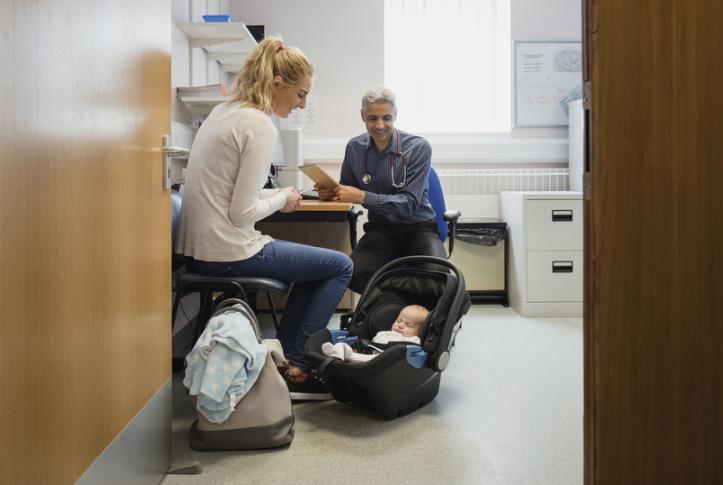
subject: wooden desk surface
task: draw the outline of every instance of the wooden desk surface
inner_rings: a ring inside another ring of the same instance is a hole
[[[301,205],[295,211],[341,211],[345,212],[350,210],[354,205],[350,203],[309,200],[302,200]]]

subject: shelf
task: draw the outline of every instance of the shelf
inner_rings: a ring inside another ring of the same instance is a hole
[[[211,22],[207,23],[199,22],[194,23],[181,23],[176,25],[190,38],[192,47],[202,47],[208,52],[245,53],[251,52],[257,44],[255,40],[244,24],[240,22],[223,23],[217,22]]]
[[[195,116],[208,114],[215,106],[228,100],[227,98],[222,96],[183,96],[178,99],[184,103],[187,107],[191,116]]]
[[[211,61],[215,61],[219,63],[222,71],[229,71],[238,72],[248,53],[242,52],[207,52],[207,60]]]
[[[245,25],[240,22],[196,22],[192,23],[179,23],[175,25],[188,37],[190,48],[202,48],[205,54],[206,61],[216,62],[219,68],[219,82],[229,82],[222,73],[227,71],[238,72],[247,55],[256,47],[257,43]],[[185,104],[191,116],[208,114],[216,105],[226,101],[225,97],[219,95],[205,96],[186,96],[179,96],[179,100]],[[189,80],[194,81],[193,57],[189,51]]]

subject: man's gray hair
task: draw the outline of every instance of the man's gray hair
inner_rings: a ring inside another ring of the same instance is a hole
[[[368,110],[368,105],[371,103],[389,103],[393,114],[396,117],[397,110],[396,105],[396,98],[393,92],[383,85],[377,85],[368,89],[364,94],[362,98],[362,106],[361,111],[365,114]]]

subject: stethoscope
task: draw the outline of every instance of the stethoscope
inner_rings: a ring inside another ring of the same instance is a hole
[[[400,138],[398,130],[394,130],[397,136],[396,151],[390,154],[389,164],[390,162],[391,185],[396,188],[401,188],[405,185],[407,176],[407,166],[408,162],[405,156],[401,151],[400,146]],[[394,163],[395,157],[399,159],[403,169],[403,179],[399,184],[395,183],[394,168]],[[367,163],[367,154],[368,150],[364,150],[364,174],[361,181],[368,186],[370,184],[372,179],[369,173]]]

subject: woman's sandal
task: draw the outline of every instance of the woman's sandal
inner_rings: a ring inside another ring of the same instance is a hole
[[[287,367],[283,375],[284,375],[285,379],[291,383],[300,384],[306,381],[309,377],[309,373],[297,367]]]

